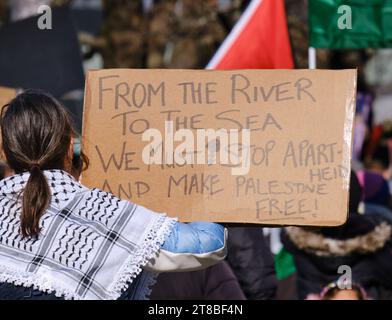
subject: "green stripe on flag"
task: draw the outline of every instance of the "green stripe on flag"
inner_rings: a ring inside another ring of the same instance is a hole
[[[293,256],[283,248],[274,256],[274,260],[276,275],[278,280],[281,280],[291,275],[296,272],[296,268],[294,262]]]
[[[379,48],[385,48],[392,47],[392,0],[309,0],[309,22],[310,46],[317,48],[344,49]],[[349,17],[347,7],[340,7],[343,6],[349,6],[351,10],[351,29],[343,28],[338,22],[343,22],[343,27],[349,25],[345,19]],[[339,7],[343,10],[339,12]]]

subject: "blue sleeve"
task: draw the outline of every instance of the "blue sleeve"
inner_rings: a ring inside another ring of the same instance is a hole
[[[199,222],[183,223],[177,222],[174,227],[170,235],[166,239],[162,247],[165,250],[174,253],[190,253],[197,254],[213,252],[222,248],[225,244],[225,228],[221,225],[209,222]]]

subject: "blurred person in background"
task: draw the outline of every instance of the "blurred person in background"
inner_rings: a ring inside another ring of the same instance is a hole
[[[228,233],[228,251],[227,260],[237,278],[246,297],[251,300],[267,300],[275,298],[277,287],[277,280],[274,263],[274,259],[261,227],[230,227]]]
[[[329,283],[335,281],[338,276],[338,267],[345,265],[351,268],[353,279],[362,285],[371,298],[377,299],[390,298],[392,290],[392,248],[391,243],[392,227],[388,220],[377,214],[367,215],[360,215],[357,210],[362,197],[362,189],[355,173],[352,171],[350,182],[349,209],[348,221],[343,226],[318,228],[292,227],[287,227],[282,234],[282,241],[286,250],[293,254],[297,272],[297,287],[299,299],[305,299],[311,294],[318,294]]]
[[[392,223],[391,197],[389,185],[386,179],[379,173],[372,171],[365,170],[361,170],[356,174],[363,189],[363,193],[362,200],[363,206],[362,210],[364,214],[377,214],[382,216],[386,219]]]
[[[373,127],[372,134],[366,146],[366,150],[364,156],[364,167],[368,170],[377,173],[381,175],[388,180],[391,176],[391,163],[390,158],[391,154],[390,137],[388,136],[392,133],[386,130],[387,126],[382,125],[378,125]]]
[[[324,287],[320,294],[312,294],[308,296],[307,300],[369,300],[368,296],[366,292],[361,285],[356,283],[352,283],[349,288],[343,287],[343,288],[339,286],[339,280],[331,283]]]

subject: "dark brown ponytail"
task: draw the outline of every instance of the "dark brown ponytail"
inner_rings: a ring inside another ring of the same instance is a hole
[[[71,120],[65,109],[51,96],[43,92],[35,90],[28,90],[13,99],[9,104],[3,107],[1,114],[1,129],[3,150],[9,166],[17,173],[30,172],[30,176],[25,186],[22,196],[22,212],[20,218],[21,232],[23,236],[37,236],[40,231],[40,219],[50,202],[51,196],[47,180],[43,171],[51,169],[58,169],[71,171],[71,160],[67,157],[72,137],[74,132]]]
[[[29,178],[23,192],[23,200],[22,213],[20,219],[21,231],[23,236],[33,236],[39,234],[40,231],[39,222],[42,215],[49,204],[51,195],[49,187],[45,177],[39,166],[40,165],[32,165]]]

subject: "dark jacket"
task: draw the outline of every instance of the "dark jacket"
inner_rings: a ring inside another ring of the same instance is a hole
[[[0,300],[65,300],[62,298],[56,297],[55,294],[48,294],[38,290],[33,289],[32,287],[28,288],[7,283],[0,283]]]
[[[237,278],[248,300],[249,299],[260,299],[258,300],[274,299],[277,288],[277,281],[274,264],[274,260],[266,239],[263,234],[262,228],[258,227],[234,227],[229,228],[228,241],[228,252],[227,259]]]
[[[293,254],[297,270],[297,283],[298,295],[300,299],[305,299],[309,293],[319,293],[325,285],[338,279],[342,274],[338,274],[338,268],[343,265],[350,266],[352,273],[352,281],[361,284],[372,298],[380,298],[380,292],[392,289],[392,248],[390,243],[392,227],[386,220],[377,215],[365,216],[355,213],[350,215],[347,222],[343,227],[325,228],[311,228],[289,227],[282,233],[282,241],[286,250]]]
[[[244,300],[245,298],[237,279],[227,262],[223,261],[206,269],[192,272],[172,273],[163,273],[159,275],[156,285],[153,288],[152,293],[150,298],[156,300]]]

